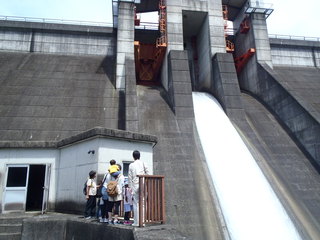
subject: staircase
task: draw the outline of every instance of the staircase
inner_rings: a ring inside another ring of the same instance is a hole
[[[23,220],[30,217],[35,216],[32,214],[27,214],[29,215],[18,213],[19,214],[13,213],[15,214],[0,214],[0,240],[19,240],[21,239],[22,231]]]
[[[0,240],[16,240],[21,239],[22,225],[23,218],[16,216],[18,217],[5,217],[1,216],[0,219]]]

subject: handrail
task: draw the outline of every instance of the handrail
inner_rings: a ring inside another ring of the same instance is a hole
[[[139,179],[139,228],[147,224],[159,223],[163,224],[166,220],[165,213],[165,201],[164,180],[164,176],[156,175],[138,175]]]
[[[113,25],[112,23],[104,22],[84,21],[78,20],[70,20],[58,19],[42,18],[30,17],[10,16],[6,16],[0,15],[0,20],[9,21],[14,21],[29,22],[48,23],[56,23],[65,24],[84,25],[96,26],[107,27],[113,27]]]
[[[150,30],[158,30],[159,28],[159,23],[157,22],[158,23],[150,22],[140,22],[140,25],[139,26],[135,26],[135,29]]]
[[[320,37],[311,37],[299,36],[289,35],[273,34],[268,34],[269,38],[283,39],[292,40],[296,40],[313,41],[318,41],[318,42],[320,41]]]

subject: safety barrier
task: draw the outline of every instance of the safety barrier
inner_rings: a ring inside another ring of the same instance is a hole
[[[297,36],[288,35],[272,34],[268,34],[269,38],[283,39],[294,40],[312,41],[318,41],[319,43],[320,39],[319,37],[313,37]]]
[[[164,176],[154,175],[139,175],[139,187],[140,191],[139,198],[139,227],[145,226],[145,224],[161,223],[161,224],[165,223],[166,219],[165,214],[165,201],[164,180]]]
[[[109,27],[113,27],[113,24],[108,22],[97,22],[91,21],[71,20],[58,19],[42,18],[30,17],[10,16],[6,16],[0,15],[0,20],[9,21],[31,22],[44,23],[49,23],[64,24],[79,25],[94,26]]]

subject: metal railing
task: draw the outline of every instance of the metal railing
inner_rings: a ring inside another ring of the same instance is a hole
[[[30,17],[10,16],[4,16],[0,15],[0,20],[7,21],[13,21],[28,22],[47,23],[65,24],[74,25],[83,25],[94,26],[109,27],[113,27],[113,23],[103,22],[86,21],[76,20],[53,19],[42,18]]]
[[[135,29],[150,30],[159,30],[159,23],[151,22],[140,22],[140,25],[139,26],[135,26]]]
[[[262,2],[256,0],[252,1],[252,0],[247,3],[247,5],[245,11],[246,14],[257,13],[265,14],[265,18],[268,18],[273,11],[273,4],[269,3],[265,3],[261,1]]]
[[[166,220],[165,213],[165,201],[164,180],[164,176],[154,175],[139,175],[139,187],[140,191],[139,198],[139,226],[141,227],[147,224],[159,223],[163,224]]]
[[[288,35],[274,34],[268,34],[269,38],[284,39],[291,40],[295,40],[312,41],[318,41],[318,42],[320,41],[320,37],[313,37],[297,36]]]

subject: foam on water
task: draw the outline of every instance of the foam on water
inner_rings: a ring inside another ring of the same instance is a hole
[[[291,220],[249,151],[236,130],[222,109],[217,100],[207,93],[193,92],[193,101],[197,128],[210,173],[220,202],[221,207],[231,239],[236,240],[296,240],[301,239]]]

